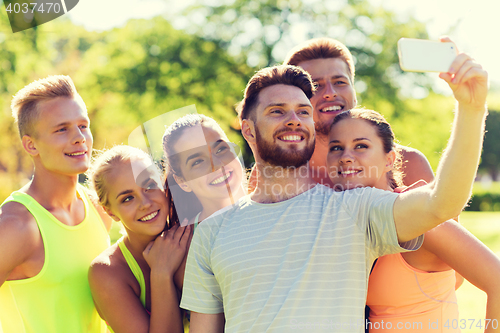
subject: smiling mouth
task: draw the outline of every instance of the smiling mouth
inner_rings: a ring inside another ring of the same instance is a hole
[[[145,216],[140,219],[139,220],[139,221],[144,222],[150,221],[151,220],[156,217],[159,214],[159,210],[158,210],[154,212]]]
[[[338,174],[343,177],[346,177],[358,174],[363,170],[346,170],[344,171],[339,171]]]
[[[280,140],[286,142],[299,142],[305,139],[304,138],[304,137],[300,135],[292,134],[288,134],[290,135],[284,135],[280,137],[277,138]]]
[[[64,155],[71,156],[81,156],[86,154],[86,152],[77,152],[75,153],[67,153]]]
[[[217,185],[223,183],[225,181],[231,176],[232,172],[230,171],[229,173],[225,174],[220,177],[217,178],[211,182],[210,181],[210,185]]]
[[[320,109],[319,112],[324,113],[338,112],[343,110],[344,108],[344,106],[334,105],[336,106],[330,106]]]

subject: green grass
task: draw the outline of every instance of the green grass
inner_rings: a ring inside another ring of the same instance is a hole
[[[500,212],[463,212],[460,216],[460,222],[465,227],[490,248],[494,252],[500,256]],[[464,281],[464,283],[457,291],[457,296],[460,315],[460,319],[473,319],[477,320],[485,318],[486,304],[487,297],[485,293],[477,288],[467,281]],[[461,330],[463,332],[484,332],[479,328]]]

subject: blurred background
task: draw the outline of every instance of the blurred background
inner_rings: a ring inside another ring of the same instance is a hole
[[[22,149],[10,109],[11,98],[20,89],[33,80],[56,74],[70,75],[87,105],[96,150],[127,142],[128,136],[138,126],[164,113],[193,104],[198,112],[217,119],[232,141],[241,146],[247,167],[252,161],[251,153],[240,135],[234,106],[242,97],[245,84],[255,71],[263,67],[280,63],[293,46],[313,37],[328,36],[339,40],[348,46],[354,56],[356,71],[355,85],[360,105],[379,111],[389,120],[401,144],[418,149],[426,155],[435,170],[449,135],[454,101],[448,86],[439,80],[436,73],[427,74],[405,73],[399,68],[396,41],[402,37],[438,39],[442,35],[450,35],[460,50],[470,54],[488,70],[492,82],[488,100],[490,111],[487,121],[487,133],[473,199],[468,210],[479,211],[500,211],[500,63],[498,56],[500,49],[496,36],[500,30],[497,16],[500,6],[496,1],[481,0],[460,4],[456,1],[413,0],[409,1],[384,0],[185,0],[181,2],[169,0],[83,0],[67,14],[43,25],[17,33],[12,33],[4,4],[0,1],[0,165],[0,200],[29,181],[32,170],[31,161]],[[463,223],[498,254],[500,250],[500,213],[470,213],[464,214]],[[466,318],[484,318],[484,294],[466,284],[459,291]]]

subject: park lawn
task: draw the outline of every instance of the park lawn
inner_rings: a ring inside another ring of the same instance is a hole
[[[460,217],[461,224],[465,227],[500,257],[500,212],[463,212]],[[465,280],[463,284],[457,291],[457,296],[460,315],[460,319],[472,319],[467,322],[467,328],[461,332],[485,332],[477,326],[469,330],[469,325],[474,321],[474,325],[477,324],[479,319],[485,319],[486,303],[486,294],[467,281]],[[500,318],[499,325],[500,327]]]

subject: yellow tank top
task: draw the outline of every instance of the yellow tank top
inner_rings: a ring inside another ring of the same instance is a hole
[[[83,201],[85,209],[85,219],[76,226],[68,226],[62,223],[30,196],[21,192],[14,192],[4,202],[14,201],[23,204],[34,217],[38,225],[44,245],[45,259],[43,267],[39,274],[31,278],[20,280],[6,281],[0,289],[0,319],[4,333],[84,333],[105,332],[106,325],[99,316],[94,305],[89,286],[87,275],[91,261],[109,246],[109,237],[101,219],[82,186],[78,186],[77,191],[79,197]]]
[[[146,286],[144,276],[142,271],[139,265],[131,253],[126,246],[123,240],[123,236],[121,239],[117,241],[119,247],[128,265],[139,284],[141,292],[140,296],[140,300],[143,306],[146,310],[149,314],[149,312],[146,308]],[[190,324],[188,319],[189,315],[184,315],[183,318],[184,332],[189,333]],[[114,332],[111,327],[108,326],[108,330],[111,332]],[[199,213],[196,218],[196,224],[198,219]]]
[[[146,286],[144,276],[142,271],[139,265],[131,253],[126,246],[123,240],[123,236],[119,241],[117,241],[119,247],[129,267],[134,275],[140,286],[141,293],[140,296],[140,300],[144,308],[146,308]]]

